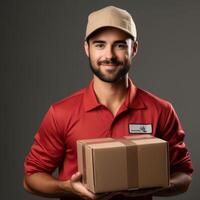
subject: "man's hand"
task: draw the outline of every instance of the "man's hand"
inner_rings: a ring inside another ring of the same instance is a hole
[[[99,200],[107,200],[111,198],[111,193],[93,194],[95,193],[90,192],[81,181],[82,176],[80,172],[76,172],[78,173],[73,174],[70,180],[70,184],[72,192],[77,195],[84,199]]]
[[[85,199],[95,199],[95,195],[91,192],[82,184],[81,179],[81,174],[82,173],[78,172],[76,173],[71,176],[70,183],[71,188],[73,193]]]

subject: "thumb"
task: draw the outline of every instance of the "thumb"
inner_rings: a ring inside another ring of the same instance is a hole
[[[71,176],[71,180],[72,182],[76,182],[81,180],[81,176],[82,176],[80,172],[77,172]]]

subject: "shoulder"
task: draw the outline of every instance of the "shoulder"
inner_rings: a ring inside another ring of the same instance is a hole
[[[182,133],[183,131],[182,127],[181,126],[180,121],[176,112],[172,104],[168,100],[161,98],[154,94],[152,94],[152,93],[142,89],[139,89],[139,92],[144,103],[147,108],[147,109],[151,115],[157,116],[159,119],[159,128],[160,132],[164,133],[164,132],[172,127],[173,127],[174,131],[176,129],[178,129],[178,131]],[[164,137],[164,135],[161,136]]]
[[[141,98],[143,102],[147,107],[148,108],[153,108],[157,110],[168,110],[172,109],[172,105],[169,101],[158,96],[146,90],[139,88],[137,88],[137,92],[139,97]]]
[[[85,88],[84,88],[80,90],[76,92],[75,92],[72,94],[54,103],[53,103],[51,107],[53,107],[54,110],[59,112],[60,110],[60,112],[64,111],[68,110],[66,111],[74,110],[75,107],[76,109],[78,105],[82,104],[84,94],[85,90]]]
[[[66,129],[69,123],[72,118],[76,118],[76,120],[79,116],[83,106],[83,99],[85,88],[82,89],[74,93],[69,96],[64,98],[57,102],[53,103],[50,107],[48,114],[50,116],[52,120],[51,120],[56,126],[60,133],[61,132],[65,132]]]

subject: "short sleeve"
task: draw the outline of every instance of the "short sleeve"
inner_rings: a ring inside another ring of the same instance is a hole
[[[38,130],[35,136],[33,145],[32,146],[30,151],[25,160],[24,165],[25,174],[30,175],[37,172],[42,172],[51,173],[61,164],[65,150],[65,146],[64,139],[62,135],[62,130],[60,129],[56,120],[56,114],[52,106],[51,106],[48,111],[44,117]]]
[[[164,110],[162,114],[162,118],[160,122],[160,127],[159,136],[165,140],[167,140],[169,144],[169,148],[170,166],[170,171],[171,173],[178,172],[184,172],[191,175],[193,171],[192,163],[190,154],[187,149],[186,145],[184,141],[185,135],[185,133],[181,125],[177,115],[172,105],[169,103],[166,109]]]

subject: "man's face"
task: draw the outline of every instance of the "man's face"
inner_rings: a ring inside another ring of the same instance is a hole
[[[94,37],[90,38],[88,43],[85,43],[85,48],[87,56],[88,54],[91,69],[96,77],[105,82],[113,83],[118,81],[122,79],[128,72],[130,68],[132,59],[136,52],[137,47],[137,43],[132,40],[126,33],[118,29],[114,28],[104,28],[93,36]]]

